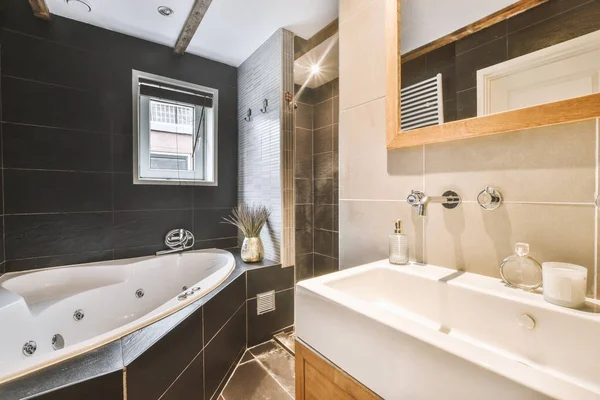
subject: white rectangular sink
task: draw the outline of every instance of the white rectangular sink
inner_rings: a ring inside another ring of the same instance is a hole
[[[385,399],[500,399],[600,399],[600,303],[590,299],[585,310],[566,309],[545,302],[540,293],[531,293],[507,287],[498,279],[427,265],[394,266],[385,260],[298,283],[296,293],[296,333],[298,338]]]

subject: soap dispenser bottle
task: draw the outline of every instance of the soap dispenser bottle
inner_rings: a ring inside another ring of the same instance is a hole
[[[542,285],[542,267],[537,261],[529,256],[529,244],[525,243],[517,243],[515,248],[516,254],[508,257],[503,260],[500,266],[500,274],[504,282],[510,286],[530,291],[537,289]]]
[[[409,263],[409,259],[408,236],[402,232],[402,220],[397,220],[393,221],[395,226],[394,233],[389,235],[389,262],[393,264],[404,265]]]

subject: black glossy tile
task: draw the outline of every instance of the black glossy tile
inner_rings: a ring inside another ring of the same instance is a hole
[[[333,99],[329,99],[317,104],[314,106],[313,125],[313,129],[318,129],[323,127],[328,126],[334,123],[333,118]]]
[[[339,151],[339,123],[338,125],[337,123],[333,125],[332,134],[332,141],[333,151],[335,152]]]
[[[3,161],[4,168],[52,169],[59,170],[111,172],[111,135],[79,131],[24,125],[9,124],[5,123],[2,128],[4,154]]]
[[[102,250],[104,251],[88,252],[79,252],[75,254],[59,255],[55,256],[28,258],[12,260],[9,260],[5,262],[6,272],[24,271],[29,270],[52,267],[87,263],[107,261],[114,258],[113,250]]]
[[[315,154],[313,158],[314,160],[314,179],[321,179],[332,178],[333,174],[333,161],[332,154],[330,151],[329,153]]]
[[[338,232],[339,232],[339,206],[340,205],[336,204],[333,207],[333,231]]]
[[[127,396],[129,400],[148,399],[158,399],[202,350],[202,307],[186,318],[147,350],[127,366]]]
[[[204,305],[204,339],[206,345],[214,336],[244,303],[246,299],[246,276],[242,274],[234,281],[230,283],[214,297]]]
[[[295,258],[296,264],[295,266],[296,282],[306,279],[312,278],[314,276],[313,263],[313,253],[307,253],[309,254],[299,255],[297,254]]]
[[[203,357],[203,353],[201,352],[188,366],[167,391],[160,400],[178,400],[187,399],[204,400],[203,369],[204,371]]]
[[[507,20],[508,28],[508,32],[510,33],[544,21],[563,12],[576,8],[584,4],[592,2],[597,0],[552,0],[535,7],[523,13],[517,15]]]
[[[312,183],[312,179],[302,179],[298,178],[294,180],[295,186],[295,204],[299,205],[302,204],[310,204],[313,202]]]
[[[467,52],[460,54],[456,56],[456,90],[461,91],[476,87],[476,77],[477,71],[483,68],[497,64],[507,60],[507,56],[506,41],[502,38],[480,46]]]
[[[76,214],[5,215],[5,246],[7,259],[14,259],[63,255],[70,255],[80,253],[91,252],[111,249],[113,245],[112,224],[112,213],[78,213]]]
[[[339,234],[338,232],[334,232],[333,235],[333,256],[335,259],[339,259]],[[339,262],[336,262],[336,264],[335,268],[338,269],[339,269]]]
[[[455,58],[456,50],[455,46],[456,42],[454,42],[447,45],[432,51],[426,54],[427,62],[427,70],[428,76],[433,76],[439,72],[446,70],[454,66],[455,62]]]
[[[204,349],[205,375],[205,398],[208,399],[212,398],[216,391],[225,384],[226,379],[245,348],[246,336],[246,307],[241,307],[232,318]]]
[[[333,230],[333,205],[317,204],[316,203],[314,211],[315,212],[314,221],[314,228],[317,229]]]
[[[238,233],[237,227],[224,223],[223,217],[228,217],[231,213],[232,209],[228,208],[226,209],[200,209],[194,210],[194,230],[193,232],[196,240],[202,240],[218,238],[227,238],[236,237]]]
[[[444,101],[443,105],[444,109],[444,122],[449,122],[456,121],[457,119],[456,100],[454,99],[450,99],[452,100],[448,100]]]
[[[133,140],[131,136],[125,135],[112,135],[112,156],[113,170],[116,172],[120,172],[133,173]]]
[[[133,184],[133,175],[129,174],[114,174],[114,211],[135,210],[174,209],[192,209],[192,193],[193,187],[189,186],[167,185],[147,185]]]
[[[339,78],[335,78],[335,79],[330,82],[332,82],[333,90],[333,95],[335,96],[339,96]]]
[[[315,104],[314,103],[314,90],[310,88],[306,87],[302,88],[301,87],[300,85],[295,85],[295,99],[297,103],[303,103],[309,105]]]
[[[407,62],[403,63],[401,69],[401,84],[402,88],[404,88],[415,84],[427,79],[428,75],[427,64],[427,59],[426,55],[423,55]]]
[[[536,24],[527,27],[509,35],[508,38],[508,55],[510,59],[539,50],[596,31],[600,29],[600,2],[593,1],[584,5],[562,13]]]
[[[254,356],[248,351],[246,351],[240,361],[240,363],[243,363],[248,362],[254,360]]]
[[[119,371],[88,380],[69,386],[35,397],[34,398],[38,400],[78,400],[82,399],[91,400],[119,400],[123,399],[123,371]]]
[[[337,96],[333,98],[333,123],[335,124],[339,124],[339,112],[340,114],[339,107],[339,96]]]
[[[2,32],[2,73],[6,75],[59,85],[82,89],[98,89],[107,84],[110,80],[112,65],[108,57],[103,57],[86,50],[6,30]]]
[[[4,197],[6,214],[29,213],[76,212],[110,211],[112,206],[111,187],[111,175],[107,173],[95,173],[25,170],[16,170],[6,169],[4,173]]]
[[[333,185],[334,179],[314,179],[314,198],[315,204],[333,204]]]
[[[290,288],[292,288],[294,284],[294,268],[290,267],[284,268],[280,266],[271,266],[273,267],[268,267],[247,271],[247,297],[248,299],[256,297],[257,294],[267,292],[273,290],[278,291]]]
[[[193,206],[198,209],[205,208],[232,208],[237,205],[237,168],[228,165],[226,169],[224,164],[231,164],[235,157],[224,157],[220,156],[219,159],[221,161],[222,171],[219,172],[219,186],[193,186]],[[236,184],[232,184],[234,181]]]
[[[315,229],[314,234],[314,249],[315,253],[320,253],[318,254],[329,256],[333,256],[333,232]]]
[[[333,151],[333,125],[331,125],[326,127],[314,130],[313,133],[313,150],[314,154],[329,152]]]
[[[457,93],[456,114],[457,120],[476,117],[477,115],[477,88],[473,88]]]
[[[260,400],[269,399],[285,400],[291,398],[272,376],[256,361],[252,361],[238,367],[223,392],[223,398],[228,399]]]
[[[313,173],[313,168],[312,151],[313,146],[312,139],[312,130],[306,129],[296,128],[295,133],[296,168],[295,175],[296,178],[305,178],[312,179]]]
[[[314,93],[313,104],[317,104],[334,97],[333,81],[330,81],[320,86],[315,88],[314,89]]]
[[[120,211],[114,213],[114,235],[115,239],[114,243],[115,249],[121,249],[135,247],[161,245],[164,241],[165,234],[173,229],[180,228],[192,231],[192,210],[163,210],[161,211]]]
[[[334,258],[318,254],[315,254],[314,259],[314,276],[316,277],[331,273],[337,270],[336,265],[335,267],[336,261]]]
[[[456,42],[456,55],[480,46],[500,38],[505,38],[507,34],[507,21],[504,20],[478,32],[471,34]]]
[[[313,130],[313,106],[302,103],[298,103],[298,107],[295,110],[295,127],[309,130]]]
[[[114,259],[122,259],[142,257],[155,255],[158,251],[165,250],[166,246],[164,244],[156,245],[137,247],[132,248],[114,249]]]
[[[304,229],[300,230],[295,230],[295,253],[298,255],[312,253],[313,249],[313,233],[312,229]]]
[[[195,250],[215,248],[222,249],[232,249],[238,247],[238,237],[231,237],[229,238],[222,238],[203,240],[196,240],[194,246]]]
[[[290,326],[294,323],[294,289],[289,289],[275,294],[276,310],[265,314],[257,315],[257,308],[256,299],[248,300],[248,346],[254,346],[271,339],[274,334],[283,329]]]
[[[107,109],[107,105],[103,98],[96,93],[80,90],[2,76],[2,107],[4,121],[63,128],[75,129],[99,132],[110,132],[110,119]]]
[[[311,229],[313,225],[313,205],[310,204],[306,205],[295,205],[295,225],[296,229]]]

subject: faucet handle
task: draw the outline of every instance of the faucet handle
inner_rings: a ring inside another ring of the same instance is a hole
[[[425,195],[422,191],[412,190],[410,194],[408,195],[407,199],[407,203],[412,206],[416,207],[419,206],[420,202]]]

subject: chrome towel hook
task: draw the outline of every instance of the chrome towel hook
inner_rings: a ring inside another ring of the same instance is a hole
[[[250,109],[248,109],[247,113],[247,117],[243,118],[248,122],[252,121],[251,120],[252,110]]]
[[[263,101],[263,108],[262,108],[259,110],[263,113],[267,113],[268,109],[268,99],[265,98]]]

